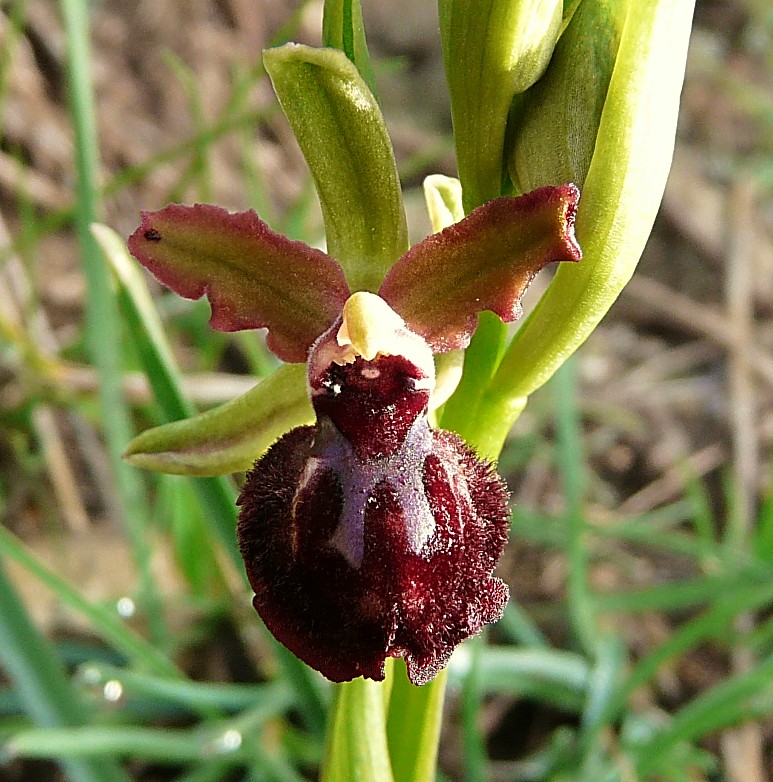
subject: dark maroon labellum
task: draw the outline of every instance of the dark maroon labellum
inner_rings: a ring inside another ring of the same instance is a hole
[[[327,371],[311,379],[311,396],[317,415],[317,426],[295,428],[285,435],[252,467],[240,496],[239,542],[254,593],[254,606],[276,638],[307,663],[335,682],[362,676],[382,681],[386,657],[404,657],[411,682],[424,685],[447,663],[456,644],[500,617],[509,596],[506,584],[491,575],[506,542],[509,516],[507,488],[492,466],[480,460],[458,435],[430,428],[426,415],[430,389],[426,373],[403,355],[379,355],[368,362],[360,356],[346,363],[331,363]]]

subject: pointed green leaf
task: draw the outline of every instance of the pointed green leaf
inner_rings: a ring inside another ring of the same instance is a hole
[[[338,316],[349,292],[340,266],[325,253],[275,233],[252,211],[231,214],[219,207],[198,204],[192,207],[172,204],[157,212],[143,212],[141,225],[128,240],[129,248],[133,255],[163,283],[185,298],[196,299],[206,294],[212,307],[211,327],[224,331],[269,327],[268,347],[285,361],[304,362],[312,343]]]
[[[376,292],[390,266],[408,249],[407,231],[400,187],[392,146],[378,104],[355,67],[341,51],[289,44],[264,52],[264,63],[279,100],[311,170],[319,196],[325,222],[328,252],[341,263],[352,291],[365,290]]]
[[[464,191],[464,203],[466,212],[500,195],[504,171],[504,148],[506,124],[513,97],[530,87],[544,72],[554,47],[561,23],[563,4],[561,0],[440,0],[439,5],[442,48],[450,96],[459,175]]]
[[[579,260],[580,252],[573,235],[574,216],[580,192],[571,184],[556,188],[548,187],[518,198],[504,197],[494,200],[475,210],[463,220],[423,240],[402,257],[389,273],[379,293],[401,315],[412,330],[426,339],[436,353],[467,346],[476,325],[478,313],[490,309],[506,322],[514,321],[521,314],[521,297],[537,272],[549,262]]]
[[[361,4],[359,0],[325,0],[323,19],[323,46],[341,50],[355,66],[373,94],[376,97],[375,77],[368,50],[363,21]]]
[[[292,427],[314,422],[314,415],[306,393],[305,365],[284,365],[254,388],[238,398],[197,416],[151,429],[136,437],[128,446],[123,458],[133,465],[172,474],[209,476],[245,470],[280,436]]]

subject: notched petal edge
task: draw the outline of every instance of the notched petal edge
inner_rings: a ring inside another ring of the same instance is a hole
[[[128,240],[129,251],[162,283],[187,299],[208,298],[212,309],[210,325],[217,330],[232,331],[265,327],[269,329],[267,344],[276,355],[288,362],[303,362],[314,339],[335,320],[350,293],[341,266],[324,252],[276,233],[253,211],[231,213],[219,207],[200,204],[189,206],[172,204],[158,211],[141,213],[141,224]]]
[[[405,320],[413,331],[420,334],[436,353],[466,347],[477,324],[477,315],[484,310],[491,310],[508,323],[521,315],[521,298],[536,274],[549,262],[581,260],[581,252],[574,235],[574,223],[579,197],[579,189],[570,183],[559,187],[545,187],[519,197],[499,197],[476,209],[465,218],[413,246],[390,270],[379,293]]]

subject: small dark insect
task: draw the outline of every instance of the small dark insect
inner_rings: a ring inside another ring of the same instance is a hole
[[[144,232],[144,238],[148,241],[156,242],[160,242],[162,238],[161,234],[154,228],[150,228]]]

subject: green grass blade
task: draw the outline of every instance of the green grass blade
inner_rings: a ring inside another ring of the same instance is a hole
[[[161,602],[152,576],[147,531],[151,517],[144,486],[138,471],[121,462],[120,454],[132,435],[130,415],[121,390],[122,358],[121,331],[109,276],[89,229],[99,210],[98,165],[98,144],[91,82],[88,3],[84,0],[61,0],[60,4],[65,26],[68,57],[68,75],[72,116],[75,133],[75,151],[77,175],[75,223],[87,288],[85,326],[85,338],[88,354],[98,373],[100,410],[112,470],[115,477],[127,529],[140,575],[138,601],[154,636],[161,642],[168,641]]]
[[[27,547],[5,528],[0,527],[0,554],[9,557],[21,565],[44,585],[53,591],[64,605],[87,618],[96,632],[117,651],[126,656],[134,665],[163,677],[181,678],[182,674],[164,653],[143,639],[127,626],[114,611],[104,606],[92,603],[85,599],[79,590],[55,574],[27,549]]]
[[[586,705],[582,717],[582,728],[587,733],[592,733],[603,725],[610,701],[614,698],[619,684],[620,676],[625,659],[624,649],[622,640],[607,636],[598,643],[598,657],[594,666],[590,673],[587,690],[588,695]]]
[[[39,725],[52,727],[81,725],[86,721],[87,715],[58,658],[32,624],[26,609],[8,580],[0,560],[0,662],[17,689],[27,712]],[[118,766],[110,762],[65,761],[63,765],[72,782],[128,782],[128,778]]]
[[[145,697],[169,703],[192,710],[216,709],[220,711],[237,711],[249,708],[253,710],[259,706],[265,707],[268,714],[277,714],[287,709],[294,701],[290,687],[281,681],[255,685],[230,684],[171,679],[166,677],[129,670],[125,668],[101,663],[88,663],[79,670],[79,677],[90,686],[100,686],[111,680],[119,682],[127,696]]]
[[[714,731],[746,721],[754,710],[754,701],[762,694],[770,695],[773,676],[773,656],[764,662],[749,671],[724,680],[694,699],[676,713],[666,729],[659,732],[648,742],[637,750],[636,768],[641,778],[646,778],[662,769],[663,763],[668,761],[668,752],[680,742],[697,740]],[[773,708],[773,700],[768,697],[766,707],[769,713]]]
[[[634,690],[651,680],[663,664],[684,654],[699,644],[711,638],[726,638],[736,616],[744,612],[759,609],[770,605],[773,601],[773,585],[755,585],[750,588],[733,590],[731,599],[721,599],[705,613],[684,624],[664,643],[644,656],[639,660],[615,695],[611,710],[612,717],[619,713]]]
[[[284,646],[270,636],[270,642],[288,680],[292,683],[304,724],[311,731],[319,736],[323,736],[331,708],[330,683],[325,680],[316,672],[298,658]]]
[[[218,758],[232,765],[248,765],[257,754],[275,771],[269,778],[296,781],[300,779],[285,761],[264,751],[260,746],[261,728],[275,712],[260,705],[226,722],[210,722],[201,727],[179,730],[125,725],[93,726],[86,728],[38,728],[19,731],[6,746],[6,752],[16,756],[34,758],[62,757],[71,758],[139,758],[165,764],[190,763]]]
[[[762,589],[772,576],[769,572],[747,569],[735,573],[686,579],[612,594],[596,595],[594,600],[598,613],[639,612],[658,610],[663,611],[674,611],[716,601],[740,589],[756,587]]]
[[[606,636],[597,643],[595,664],[590,674],[585,705],[581,717],[581,742],[584,752],[582,779],[591,780],[598,778],[597,769],[602,766],[606,755],[606,748],[602,733],[606,727],[611,704],[615,699],[620,683],[622,669],[625,662],[624,643],[618,638]]]
[[[119,302],[153,392],[167,422],[190,417],[195,411],[182,392],[179,374],[161,322],[139,270],[130,257],[121,238],[106,226],[94,225],[91,230],[98,239],[103,252],[119,280]],[[235,490],[225,478],[201,478],[192,481],[214,535],[220,541],[239,571],[243,569],[235,538],[236,517]],[[122,448],[130,441],[126,439]]]
[[[584,466],[581,442],[579,417],[575,402],[575,363],[569,359],[557,373],[554,382],[556,404],[557,458],[566,500],[566,522],[569,536],[568,545],[569,566],[568,587],[568,601],[576,635],[582,647],[589,653],[595,653],[598,640],[598,633],[594,613],[594,606],[590,592],[588,571],[589,557],[587,546],[587,526],[582,507],[584,488]]]
[[[217,739],[209,736],[207,740],[199,731],[179,731],[121,725],[117,726],[92,726],[87,728],[53,729],[32,729],[18,733],[7,745],[7,751],[13,756],[44,759],[51,757],[84,758],[106,757],[119,758],[140,758],[161,763],[175,764],[204,759],[216,753],[226,754],[227,750],[218,747]],[[245,753],[235,750],[227,753],[235,765],[245,760]]]
[[[564,687],[584,696],[590,680],[590,668],[586,658],[571,652],[549,649],[532,649],[498,646],[480,650],[479,668],[480,686],[483,693],[518,693],[520,686],[519,681],[526,679],[540,680],[550,687]],[[462,646],[455,652],[450,669],[450,680],[458,683],[469,667],[470,661],[467,646]]]
[[[117,297],[124,321],[128,324],[134,346],[151,384],[154,395],[166,418],[176,420],[192,416],[197,412],[181,391],[179,375],[171,348],[166,338],[163,326],[137,263],[130,256],[123,239],[114,231],[105,225],[94,223],[91,227],[91,232],[101,248],[104,257],[118,281]]]
[[[523,608],[517,603],[512,596],[505,609],[503,615],[497,625],[497,630],[505,634],[514,645],[528,647],[549,648],[549,643],[542,633]]]

